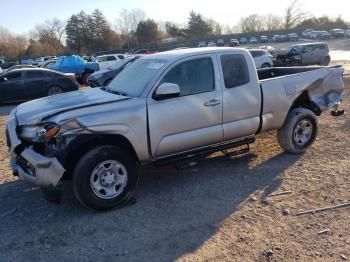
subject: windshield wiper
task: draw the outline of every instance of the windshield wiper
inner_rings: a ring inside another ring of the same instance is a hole
[[[128,96],[128,94],[124,92],[117,90],[116,91],[109,88],[107,87],[109,86],[105,86],[105,90],[110,93],[122,96]]]

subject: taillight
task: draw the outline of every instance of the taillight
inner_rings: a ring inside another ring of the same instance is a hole
[[[76,81],[76,79],[75,75],[68,75],[67,77],[72,80],[75,81]]]

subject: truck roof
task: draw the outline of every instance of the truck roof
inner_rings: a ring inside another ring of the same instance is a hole
[[[243,52],[241,53],[247,52],[247,50],[242,48],[226,47],[206,47],[202,48],[192,48],[173,50],[158,53],[146,56],[140,59],[158,59],[173,60],[194,55],[210,54],[215,53],[222,53],[226,52],[233,51],[233,50]]]

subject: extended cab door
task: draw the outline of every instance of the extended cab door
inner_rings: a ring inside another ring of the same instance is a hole
[[[218,65],[214,55],[207,55],[205,56],[198,56],[180,61],[170,67],[163,75],[158,85],[152,91],[148,101],[148,110],[151,151],[153,157],[159,157],[221,142],[223,138],[222,121],[222,96],[219,79]],[[161,83],[174,83],[179,85],[180,89],[180,96],[178,97],[157,101],[152,98],[152,95]]]
[[[253,61],[248,54],[236,53],[225,53],[217,55],[221,65],[221,69],[223,94],[223,120],[224,140],[229,140],[246,137],[255,134],[259,128],[261,103],[261,92],[255,67]]]

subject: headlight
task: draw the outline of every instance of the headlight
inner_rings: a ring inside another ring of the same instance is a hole
[[[60,129],[59,125],[58,125],[54,123],[47,123],[41,126],[25,126],[21,128],[20,137],[25,140],[29,140],[35,142],[44,142],[49,141],[49,140],[57,135]]]

